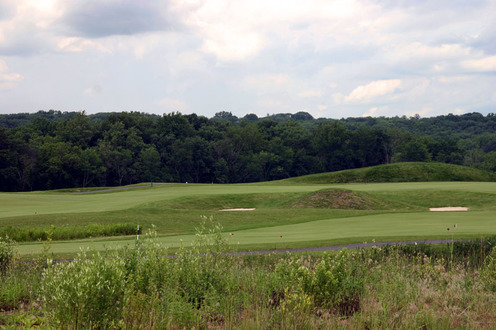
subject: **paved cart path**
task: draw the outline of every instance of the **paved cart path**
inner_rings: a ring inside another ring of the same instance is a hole
[[[473,239],[434,239],[432,240],[402,241],[383,242],[363,243],[358,243],[339,245],[316,247],[303,248],[285,249],[264,250],[232,252],[231,255],[254,255],[261,254],[280,253],[284,253],[291,252],[289,253],[302,252],[325,251],[334,251],[344,249],[354,249],[398,245],[437,244],[457,242],[464,241],[470,241]]]

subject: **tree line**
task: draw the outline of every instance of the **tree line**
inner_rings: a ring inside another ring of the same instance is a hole
[[[260,118],[252,114],[239,119],[228,112],[220,112],[211,118],[191,114],[171,113],[161,116],[135,112],[109,113],[87,115],[83,112],[59,112],[53,111],[34,114],[1,115],[0,120],[0,186],[2,191],[44,190],[71,187],[110,186],[154,181],[160,182],[236,183],[267,181],[315,173],[363,167],[402,161],[434,161],[471,166],[492,171],[496,171],[496,135],[492,129],[496,123],[493,115],[470,114],[473,121],[480,129],[467,135],[467,119],[462,116],[436,117],[437,134],[431,134],[422,118],[351,118],[339,120],[315,119],[307,113],[281,114]],[[440,136],[439,131],[447,133]]]

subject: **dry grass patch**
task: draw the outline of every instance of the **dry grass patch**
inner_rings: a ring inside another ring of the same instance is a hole
[[[348,190],[335,189],[331,190],[322,190],[302,197],[293,202],[291,206],[293,208],[313,208],[336,209],[346,209],[369,210],[373,209],[374,202],[370,200],[369,196],[365,196],[365,194],[358,192]]]

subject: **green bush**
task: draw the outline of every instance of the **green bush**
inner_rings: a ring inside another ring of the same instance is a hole
[[[184,297],[197,308],[200,308],[207,296],[216,295],[222,295],[226,290],[228,274],[231,267],[231,257],[224,254],[227,249],[227,242],[223,236],[222,231],[222,227],[218,224],[213,224],[212,219],[204,218],[196,232],[195,238],[191,248],[187,249],[182,248],[179,252],[175,263],[174,276],[180,295]]]
[[[123,248],[119,253],[119,257],[123,259],[125,263],[126,273],[136,290],[142,293],[159,292],[165,287],[170,280],[170,268],[167,248],[157,241],[157,233],[153,227],[141,239],[137,241],[134,249]]]
[[[333,308],[337,313],[347,315],[354,313],[358,310],[360,303],[360,297],[363,293],[365,272],[356,253],[343,249],[333,256],[326,253],[314,267],[304,264],[301,259],[292,258],[283,261],[276,266],[276,273],[280,280],[280,282],[285,284],[284,297],[291,293],[298,292],[311,295],[316,306],[323,306]]]
[[[8,237],[0,237],[0,273],[4,274],[8,269],[13,261],[15,254],[15,242],[7,236]]]
[[[117,258],[103,257],[99,254],[94,254],[88,260],[85,253],[81,253],[73,262],[60,263],[46,269],[43,274],[41,292],[45,310],[62,328],[106,328],[115,326],[120,318],[124,304],[126,286],[125,265],[124,260]]]

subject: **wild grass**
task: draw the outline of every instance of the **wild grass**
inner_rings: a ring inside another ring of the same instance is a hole
[[[0,294],[3,310],[0,314],[0,324],[5,327],[82,328],[144,328],[151,329],[204,328],[450,328],[491,328],[496,325],[495,250],[496,237],[476,241],[437,245],[390,246],[356,250],[347,250],[317,255],[298,254],[249,256],[238,256],[225,253],[232,250],[227,243],[220,226],[206,218],[198,228],[195,241],[191,246],[184,246],[171,257],[154,232],[150,231],[131,248],[108,250],[104,253],[84,251],[71,262],[43,265],[39,263],[22,263],[14,257],[1,277]],[[19,288],[19,293],[11,294],[13,286]],[[16,280],[22,284],[12,285]]]
[[[17,242],[46,241],[49,235],[54,240],[66,240],[86,238],[97,237],[115,236],[132,235],[137,233],[137,225],[133,223],[119,223],[117,224],[90,224],[83,226],[71,225],[67,225],[59,227],[54,226],[44,227],[20,227],[8,226],[0,228],[0,237],[8,237]]]

